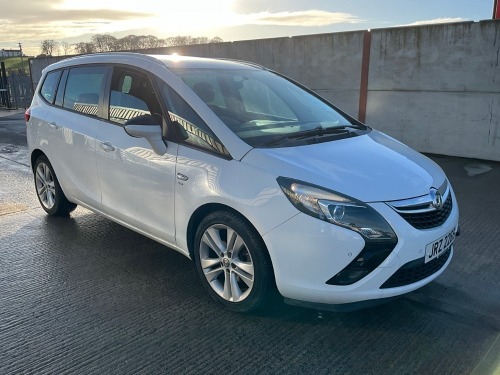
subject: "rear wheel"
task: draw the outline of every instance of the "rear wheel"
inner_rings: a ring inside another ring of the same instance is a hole
[[[194,257],[199,274],[205,287],[214,299],[231,310],[239,312],[248,312],[260,308],[272,293],[274,287],[272,267],[264,244],[259,234],[243,219],[234,213],[226,211],[218,211],[210,214],[202,220],[197,230],[195,240]]]
[[[60,186],[54,171],[50,163],[46,157],[43,155],[36,160],[34,168],[34,177],[37,196],[42,207],[49,215],[56,216],[66,216],[75,209],[77,205],[68,201]]]

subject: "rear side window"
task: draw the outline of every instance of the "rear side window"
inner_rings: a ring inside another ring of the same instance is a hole
[[[61,71],[56,71],[48,73],[42,85],[40,92],[44,99],[51,104],[54,104],[55,95],[60,76],[61,76]]]
[[[107,68],[103,66],[101,67],[85,67],[73,68],[69,70],[63,101],[63,107],[72,110],[88,115],[97,116],[99,99],[104,82]]]
[[[57,106],[62,107],[64,96],[64,90],[68,74],[68,70],[64,70],[64,71],[61,78],[59,82],[59,86],[57,90],[56,97],[54,104]]]

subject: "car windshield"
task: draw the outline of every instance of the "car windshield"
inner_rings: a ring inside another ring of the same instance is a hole
[[[174,71],[236,135],[251,146],[260,147],[273,143],[276,139],[280,140],[317,129],[323,130],[335,128],[356,127],[363,127],[352,123],[349,119],[337,112],[334,108],[310,93],[286,79],[270,71],[251,69],[175,69]]]

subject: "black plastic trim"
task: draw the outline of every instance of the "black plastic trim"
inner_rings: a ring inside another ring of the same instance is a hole
[[[354,260],[334,276],[327,281],[326,284],[340,286],[351,285],[365,277],[378,267],[392,252],[397,244],[397,238],[392,241],[388,240],[383,242],[377,242],[367,241],[362,251],[356,256]],[[358,275],[348,280],[349,276],[357,273]]]
[[[380,289],[394,288],[409,285],[427,278],[434,274],[443,268],[451,255],[452,247],[451,247],[440,256],[427,263],[425,263],[424,257],[411,261],[401,267],[387,280],[382,285]]]
[[[329,304],[312,302],[296,300],[294,299],[284,298],[284,302],[289,305],[295,306],[322,311],[343,312],[351,312],[373,307],[381,305],[395,300],[401,297],[396,295],[395,297],[391,297],[375,299],[367,300],[356,302],[340,304]]]

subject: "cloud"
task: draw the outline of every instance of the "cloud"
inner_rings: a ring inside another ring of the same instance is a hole
[[[402,25],[398,25],[395,27],[412,26],[416,26],[434,24],[450,23],[459,22],[464,22],[469,20],[465,18],[455,17],[457,18],[439,18],[428,20],[418,21],[411,23]]]
[[[3,40],[16,39],[29,41],[45,39],[49,37],[56,38],[62,38],[66,36],[71,36],[75,27],[79,29],[81,25],[92,25],[125,22],[123,21],[142,19],[152,17],[152,14],[122,10],[104,9],[63,9],[58,7],[62,0],[27,0],[21,1],[10,1],[1,7],[2,15],[0,22],[0,27],[2,27],[2,33],[0,37]]]
[[[91,35],[106,33],[116,35],[128,33],[140,33],[146,29],[151,33],[160,37],[171,35],[204,35],[223,28],[240,27],[248,26],[256,29],[255,25],[283,27],[321,27],[338,24],[357,24],[365,21],[352,14],[313,9],[296,11],[283,11],[277,8],[271,10],[268,6],[273,5],[263,0],[241,0],[253,6],[247,9],[235,9],[236,0],[218,0],[216,6],[205,0],[185,0],[171,4],[168,12],[164,12],[156,0],[142,0],[138,2],[123,2],[123,0],[42,0],[11,0],[2,5],[0,19],[0,48],[10,48],[22,41],[26,53],[34,54],[38,53],[40,40],[49,39],[72,42],[89,40]]]
[[[70,10],[49,8],[45,9],[38,9],[27,10],[23,9],[21,13],[14,9],[14,12],[10,13],[8,18],[5,18],[1,21],[6,21],[10,23],[14,23],[19,25],[26,24],[46,24],[55,21],[82,21],[86,22],[90,20],[93,21],[97,20],[116,21],[140,18],[151,17],[154,15],[152,14],[106,9],[86,10]]]
[[[325,26],[334,24],[349,23],[351,24],[364,22],[356,16],[347,13],[323,11],[321,10],[305,10],[307,11],[281,12],[263,12],[250,14],[245,17],[245,22],[248,24],[267,25],[290,26],[302,26],[306,27],[317,26]]]
[[[0,36],[0,48],[17,46],[17,42],[23,42],[26,53],[36,54],[39,48],[32,47],[36,44],[38,45],[41,40],[48,39],[60,40],[87,34],[118,31],[128,29],[131,25],[135,25],[153,16],[152,14],[123,10],[101,9],[61,9],[56,6],[62,1],[42,0],[26,0],[29,4],[19,1],[11,1],[2,6],[2,15],[0,19],[0,28],[2,32]]]

